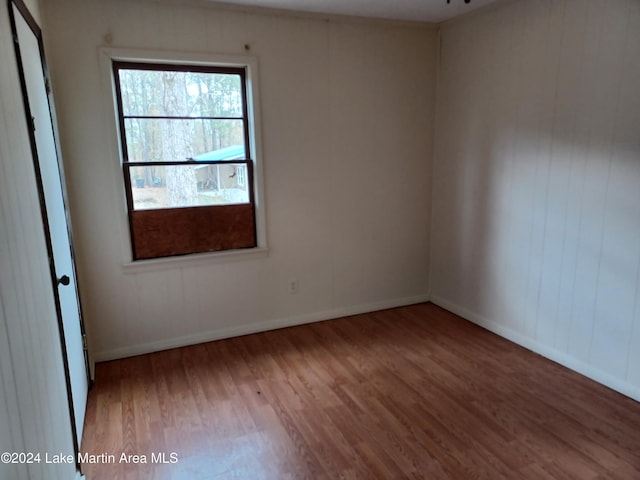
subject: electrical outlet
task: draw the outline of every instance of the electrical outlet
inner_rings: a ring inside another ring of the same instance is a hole
[[[290,294],[294,294],[298,292],[298,280],[296,279],[291,279],[289,282],[289,292]]]

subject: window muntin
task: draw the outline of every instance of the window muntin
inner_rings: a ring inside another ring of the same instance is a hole
[[[134,259],[230,249],[256,247],[256,241],[253,181],[253,162],[250,145],[245,68],[113,61],[124,174]],[[178,237],[199,237],[193,249],[188,239]],[[208,245],[203,231],[216,238]],[[154,251],[153,243],[168,243],[164,246]],[[175,238],[173,242],[161,242],[165,237]],[[230,208],[235,205],[247,205],[248,208]],[[152,210],[162,210],[157,214],[144,213]],[[212,212],[204,211],[211,208],[225,211]],[[145,244],[144,253],[136,246]],[[187,209],[181,214],[172,210]]]

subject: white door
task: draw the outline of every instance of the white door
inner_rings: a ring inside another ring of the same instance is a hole
[[[71,396],[75,430],[78,449],[81,440],[88,392],[88,372],[84,348],[79,299],[77,291],[75,270],[68,227],[61,177],[51,113],[40,47],[39,39],[15,6],[13,6],[19,49],[27,95],[29,112],[32,117],[37,155],[36,169],[40,169],[41,189],[44,199],[44,209],[47,218],[45,227],[48,231],[50,246],[57,283],[54,287],[57,292],[60,320],[62,325],[63,349],[66,353],[67,370]]]

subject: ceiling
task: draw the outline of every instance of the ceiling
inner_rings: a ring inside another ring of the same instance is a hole
[[[467,13],[493,3],[506,0],[470,0],[468,4],[463,0],[450,0],[449,5],[446,0],[221,0],[225,3],[235,5],[260,7],[327,14],[346,15],[387,19],[438,23]]]

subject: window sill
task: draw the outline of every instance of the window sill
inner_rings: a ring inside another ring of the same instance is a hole
[[[231,262],[266,258],[268,255],[268,248],[255,248],[203,253],[144,260],[134,261],[122,264],[124,274],[134,274],[155,271],[208,265]]]

